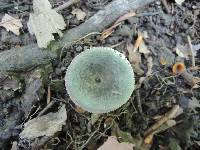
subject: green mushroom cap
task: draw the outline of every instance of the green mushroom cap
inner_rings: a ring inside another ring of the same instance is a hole
[[[71,63],[67,70],[65,78],[65,82],[66,88],[71,99],[76,104],[86,110],[93,113],[104,113],[112,111],[118,108],[128,101],[134,89],[135,80],[134,79],[134,73],[131,66],[129,62],[125,57],[125,56],[117,51],[110,48],[104,47],[95,47],[97,48],[92,48],[84,51],[74,58]]]

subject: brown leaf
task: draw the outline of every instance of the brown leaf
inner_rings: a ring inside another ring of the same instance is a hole
[[[114,32],[114,29],[121,24],[121,22],[127,19],[136,15],[135,12],[130,12],[124,15],[119,18],[118,19],[112,26],[103,31],[101,35],[100,40],[104,40],[105,39]]]
[[[21,34],[20,33],[19,30],[22,26],[22,24],[20,20],[13,17],[7,14],[5,14],[4,17],[3,17],[1,22],[0,25],[1,26],[5,28],[6,28],[7,31],[10,31],[17,35]]]
[[[131,42],[127,42],[127,45],[126,45],[128,53],[129,53],[129,61],[133,64],[137,64],[141,63],[141,57],[140,53],[136,52],[134,52],[134,47],[132,43]]]
[[[100,147],[99,146],[98,150],[133,150],[134,144],[124,142],[120,143],[117,141],[117,137],[113,136],[109,136],[111,137],[108,137],[107,141]]]
[[[139,46],[139,52],[145,54],[149,54],[150,52],[147,47],[145,43],[144,44],[144,40],[141,40],[141,42]]]
[[[153,60],[153,59],[150,55],[147,59],[148,64],[147,62],[148,72],[147,70],[146,76],[150,76],[152,74]]]
[[[134,52],[137,51],[137,50],[142,43],[143,42],[143,38],[141,34],[138,34],[138,37],[134,45],[134,49],[133,50]]]
[[[137,14],[134,12],[130,12],[120,17],[115,23],[115,24],[123,21],[126,20],[131,17],[135,16]]]
[[[136,51],[135,53],[134,51],[134,47],[132,43],[131,42],[127,42],[126,46],[127,48],[128,53],[129,53],[128,57],[130,62],[131,63],[135,73],[139,75],[145,74],[144,73],[144,72],[141,68],[140,66],[141,62],[141,55],[140,53]]]

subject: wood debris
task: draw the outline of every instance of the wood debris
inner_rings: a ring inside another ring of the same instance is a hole
[[[7,31],[11,31],[12,32],[16,35],[20,35],[19,29],[22,28],[23,25],[22,24],[20,20],[21,19],[17,19],[7,14],[5,14],[4,17],[3,16],[1,23],[0,21],[0,26],[4,27],[4,29],[5,27]]]
[[[114,29],[120,25],[122,21],[126,20],[127,19],[136,15],[135,12],[130,12],[122,16],[110,27],[102,32],[100,39],[100,40],[104,40],[105,39],[114,32]]]
[[[176,117],[178,112],[179,112],[181,108],[180,107],[179,105],[175,105],[170,111],[165,114],[154,124],[144,133],[145,136],[144,143],[149,144],[151,143],[155,133],[156,133],[155,131],[162,125],[167,122],[167,121]]]

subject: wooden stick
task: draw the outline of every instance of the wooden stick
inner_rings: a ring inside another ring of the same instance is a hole
[[[157,129],[163,124],[169,120],[173,118],[174,118],[174,117],[178,111],[180,107],[179,105],[175,105],[171,110],[164,115],[163,116],[160,120],[150,127],[144,134],[146,136],[147,136],[153,132]]]
[[[58,11],[57,12],[61,10],[65,9],[74,4],[79,2],[81,0],[68,0],[68,1],[61,5],[55,8],[54,10]]]
[[[120,17],[121,16],[131,11],[132,10],[137,9],[146,5],[156,0],[115,0],[110,3],[103,9],[99,11],[93,16],[85,22],[77,27],[69,30],[64,34],[63,38],[59,41],[55,41],[50,44],[47,49],[47,50],[40,49],[36,44],[30,46],[26,46],[16,49],[16,48],[6,51],[0,53],[0,72],[14,71],[18,71],[31,68],[31,67],[40,65],[48,63],[56,58],[55,54],[59,54],[59,50],[63,48],[63,47],[68,48],[73,43],[82,37],[92,32],[101,32]]]
[[[188,41],[191,52],[192,62],[192,66],[195,67],[195,58],[192,45],[190,36],[187,36]]]
[[[171,13],[166,0],[161,0],[162,3],[168,15],[169,14]]]

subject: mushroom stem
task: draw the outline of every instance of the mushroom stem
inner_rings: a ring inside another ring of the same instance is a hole
[[[189,86],[190,85],[192,88],[195,84],[194,79],[194,76],[193,75],[189,73],[185,70],[181,75],[185,80]]]

